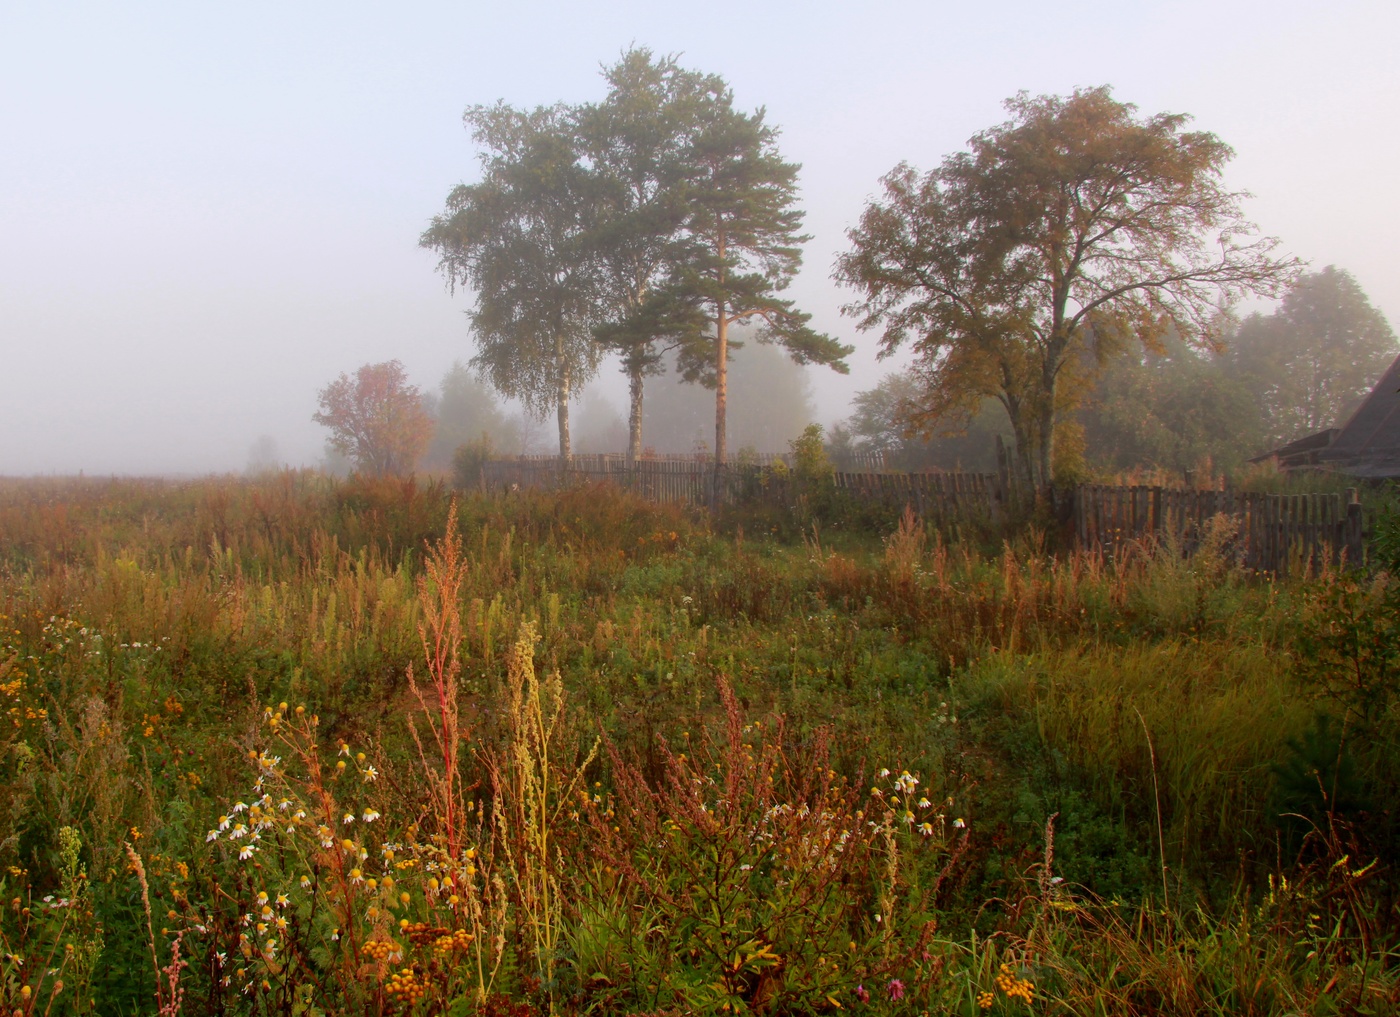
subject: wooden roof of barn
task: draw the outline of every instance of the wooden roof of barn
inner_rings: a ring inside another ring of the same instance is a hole
[[[1379,477],[1400,476],[1400,357],[1397,357],[1330,443],[1316,453],[1318,463],[1356,476]]]

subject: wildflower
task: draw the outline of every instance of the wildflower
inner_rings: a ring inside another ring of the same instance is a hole
[[[218,830],[223,831],[227,830],[230,824],[230,820],[228,816],[220,816],[218,822]]]
[[[276,900],[277,907],[286,907],[289,903],[289,896],[285,893],[278,893]]]
[[[958,829],[962,829],[966,827],[965,821],[960,817],[954,820],[953,824],[954,828]]]
[[[206,843],[218,840],[219,832],[217,829],[211,829],[206,836]]]
[[[870,997],[869,991],[862,984],[858,984],[854,992],[856,997],[859,1002],[864,1003],[868,1002]]]
[[[371,765],[364,768],[363,773],[363,779],[365,783],[376,781],[378,774],[377,769]]]
[[[257,898],[259,905],[266,905],[269,899],[269,896],[266,891],[259,891]]]
[[[878,775],[882,779],[887,778],[891,772],[888,768],[881,768]]]
[[[891,1000],[896,1002],[902,999],[905,994],[905,984],[898,978],[890,980],[888,984],[888,991]]]
[[[926,837],[931,836],[934,831],[932,826],[929,822],[926,822],[919,824],[918,829],[921,834]]]
[[[278,804],[279,811],[287,811],[291,805],[291,801],[288,799],[283,799]]]
[[[234,804],[232,811],[235,813],[240,813],[248,809],[248,805],[241,801]]]
[[[371,823],[380,818],[380,813],[371,809],[363,811],[362,818],[363,822],[367,823]]]
[[[353,813],[347,812],[344,816],[342,820],[343,824],[347,825],[352,824],[355,820]]]
[[[923,809],[931,808],[932,804],[927,797],[921,797],[917,805],[918,808]]]
[[[239,860],[246,860],[251,858],[256,849],[255,845],[251,844],[247,844],[239,851]]]
[[[347,742],[341,742],[338,755],[347,757],[351,756],[350,747]]]
[[[288,925],[286,917],[278,915],[275,920],[275,924],[278,929],[284,931],[287,929]]]
[[[300,878],[300,884],[303,889],[310,889],[311,885],[311,881],[308,875],[303,874]]]
[[[230,839],[236,839],[240,838],[246,834],[247,830],[246,826],[240,823],[235,825],[230,833]]]
[[[359,884],[364,882],[362,871],[358,868],[353,868],[350,873],[351,882],[355,884]]]

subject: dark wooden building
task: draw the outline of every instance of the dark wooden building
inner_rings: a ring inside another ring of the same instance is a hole
[[[1282,470],[1325,469],[1361,478],[1400,478],[1400,357],[1396,358],[1352,415],[1339,427],[1327,428],[1302,437],[1254,458],[1255,463],[1274,457]]]

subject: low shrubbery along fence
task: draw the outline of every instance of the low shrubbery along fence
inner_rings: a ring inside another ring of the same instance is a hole
[[[1345,493],[1284,495],[1158,486],[1083,485],[1032,492],[1017,487],[1005,473],[914,473],[871,470],[832,472],[823,484],[796,475],[782,455],[762,456],[757,463],[732,464],[716,470],[712,463],[694,457],[639,460],[630,467],[621,455],[579,455],[563,470],[557,457],[524,457],[485,463],[481,483],[495,489],[553,487],[584,482],[609,482],[655,502],[701,505],[792,505],[822,486],[862,503],[898,512],[907,505],[924,521],[939,525],[968,522],[997,523],[1041,497],[1076,546],[1113,552],[1147,540],[1171,540],[1185,552],[1194,551],[1210,533],[1247,568],[1271,572],[1286,571],[1291,560],[1317,564],[1360,561],[1363,553],[1363,516],[1354,488]]]

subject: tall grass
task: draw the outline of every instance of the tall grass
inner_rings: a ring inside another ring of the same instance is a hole
[[[1234,568],[1225,531],[1189,558],[1172,546],[1138,545],[1117,556],[1052,552],[1046,535],[1023,530],[991,554],[905,517],[883,535],[809,527],[790,541],[731,530],[603,488],[451,499],[441,487],[288,474],[254,481],[3,481],[0,493],[0,878],[4,884],[0,1001],[11,1012],[386,1013],[984,1011],[1068,1013],[1385,1012],[1396,1003],[1394,862],[1397,746],[1391,661],[1400,657],[1391,581],[1329,574],[1273,582]]]

